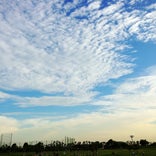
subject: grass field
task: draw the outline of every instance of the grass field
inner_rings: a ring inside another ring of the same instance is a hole
[[[58,155],[56,153],[52,152],[45,152],[41,153],[41,155],[38,154],[38,155],[34,153],[25,153],[25,154],[21,152],[22,153],[0,153],[0,156],[152,156],[156,156],[156,149],[140,149],[138,150],[133,151],[131,150],[98,150],[97,153],[93,153],[89,151],[77,151],[73,152],[65,151],[67,152],[62,151],[58,152]]]

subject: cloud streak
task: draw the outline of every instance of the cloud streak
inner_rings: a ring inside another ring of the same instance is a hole
[[[108,95],[101,97],[101,99],[96,101],[94,104],[99,105],[107,105],[111,107],[112,107],[113,110],[123,111],[124,110],[130,110],[128,111],[135,110],[143,111],[146,110],[150,110],[155,109],[156,97],[156,86],[155,88],[156,75],[153,75],[153,73],[148,74],[150,75],[144,75],[134,78],[130,78],[119,84],[116,87],[113,94]],[[145,72],[146,74],[148,73],[146,72]],[[152,69],[154,68],[153,66]]]

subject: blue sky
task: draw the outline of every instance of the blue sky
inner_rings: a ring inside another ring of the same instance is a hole
[[[14,141],[48,140],[61,139],[65,136],[73,137],[77,140],[98,140],[105,141],[111,138],[118,140],[129,140],[131,134],[135,135],[135,139],[148,139],[150,142],[156,140],[155,132],[156,128],[156,120],[155,116],[156,110],[156,30],[156,4],[155,0],[124,0],[61,0],[42,0],[38,1],[34,0],[22,1],[1,0],[0,5],[0,104],[0,133],[13,133],[13,137]]]

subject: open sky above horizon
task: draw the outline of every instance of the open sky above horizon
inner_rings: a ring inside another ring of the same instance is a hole
[[[142,139],[146,139],[150,141],[156,141],[156,53],[156,0],[48,0],[1,0],[0,3],[0,126],[0,134],[7,133],[13,133],[13,140],[17,142],[35,140],[50,140],[61,139],[65,136],[73,137],[77,140],[95,140],[106,141],[111,138],[117,140],[130,140],[129,136],[133,134],[136,140]]]

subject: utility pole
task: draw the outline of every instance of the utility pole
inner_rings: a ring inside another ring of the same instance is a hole
[[[10,144],[10,147],[12,145],[12,141],[13,135],[11,132]]]
[[[0,148],[2,146],[3,138],[3,134],[1,134],[0,144]]]

